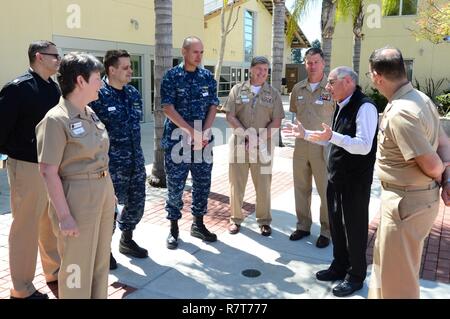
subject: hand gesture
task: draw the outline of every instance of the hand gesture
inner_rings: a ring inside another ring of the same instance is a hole
[[[322,123],[322,127],[325,129],[322,131],[315,131],[309,135],[309,140],[310,140],[314,142],[319,142],[328,141],[330,140],[332,136],[332,132],[331,127],[324,123]]]
[[[296,122],[298,124],[286,123],[286,127],[282,129],[282,131],[283,135],[287,137],[304,138],[305,136],[305,130],[302,124],[297,119]]]

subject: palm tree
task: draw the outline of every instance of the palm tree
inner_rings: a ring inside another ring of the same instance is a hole
[[[285,14],[285,0],[272,0],[273,4],[272,43],[272,66],[271,83],[274,88],[281,92],[282,76],[283,65],[284,43],[284,36]]]
[[[322,48],[326,62],[325,73],[328,73],[331,61],[332,41],[334,30],[336,20],[344,20],[349,17],[352,17],[354,38],[353,61],[353,68],[358,73],[359,69],[361,48],[361,44],[363,37],[362,29],[364,20],[364,0],[322,0],[321,22],[322,42]],[[295,0],[294,7],[289,24],[294,23],[302,17],[313,1],[309,0]],[[389,12],[398,5],[398,0],[382,0],[383,12]],[[292,28],[288,28],[288,40],[292,35]]]
[[[361,45],[363,38],[364,34],[362,32],[364,21],[364,10],[365,0],[337,0],[336,21],[346,20],[350,16],[352,20],[352,25],[354,36],[354,40],[352,66],[354,71],[359,74],[360,65]],[[382,0],[383,8],[384,11],[387,12],[399,4],[397,0]]]
[[[336,0],[322,0],[321,21],[322,49],[324,54],[325,62],[325,73],[329,72],[331,56],[332,44],[332,40],[334,32],[335,19],[336,7]],[[299,19],[307,13],[314,2],[314,0],[295,0],[293,10],[289,21],[287,39],[291,41],[295,29],[295,25]]]
[[[284,44],[284,40],[285,10],[285,0],[272,0],[273,8],[272,37],[272,64],[271,85],[277,90],[281,93],[282,78],[283,64]],[[280,147],[284,146],[281,135],[281,130],[279,130],[278,139],[278,144]]]
[[[156,187],[166,187],[166,181],[164,167],[164,151],[161,147],[160,143],[162,138],[164,121],[165,117],[161,107],[160,87],[162,78],[164,74],[172,65],[172,0],[154,0],[155,20],[155,53],[154,76],[154,95],[154,117],[155,121],[154,132],[155,139],[154,144],[154,159],[151,176],[149,179],[149,185]]]
[[[349,17],[351,17],[354,36],[353,56],[352,65],[354,71],[359,74],[361,48],[361,44],[363,37],[362,29],[364,20],[364,0],[338,0],[337,2],[336,21],[346,20]]]
[[[324,71],[327,75],[330,70],[331,57],[332,49],[332,41],[334,32],[335,24],[336,0],[322,0],[321,23],[322,45],[322,48],[325,60],[325,67]]]

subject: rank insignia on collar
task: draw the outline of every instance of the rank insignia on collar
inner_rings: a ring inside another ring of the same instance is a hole
[[[331,95],[327,92],[322,92],[321,96],[320,97],[321,100],[326,101],[331,101]]]
[[[101,121],[100,120],[96,114],[94,113],[92,113],[91,116],[92,120],[97,123],[97,122]]]

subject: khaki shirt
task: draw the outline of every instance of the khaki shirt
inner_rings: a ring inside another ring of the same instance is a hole
[[[36,127],[38,162],[59,166],[59,175],[62,177],[99,172],[108,169],[108,159],[109,139],[104,124],[100,121],[95,113],[90,107],[86,106],[84,112],[75,107],[67,100],[61,98],[59,103],[49,111],[43,119]]]
[[[296,113],[297,120],[301,122],[305,129],[310,130],[323,130],[322,123],[325,123],[331,126],[333,116],[335,108],[335,104],[331,97],[331,94],[325,90],[327,82],[327,77],[325,73],[320,83],[314,91],[312,91],[308,81],[308,78],[296,84],[293,88],[290,98],[290,112]]]
[[[423,173],[413,158],[429,153],[436,152],[438,145],[438,140],[440,127],[439,116],[435,106],[431,100],[423,93],[414,89],[410,82],[400,88],[394,95],[390,103],[386,107],[381,120],[378,136],[378,147],[376,167],[378,175],[381,181],[402,186],[408,186],[415,185],[420,186],[430,184],[433,180]]]
[[[223,107],[223,110],[235,116],[246,129],[251,127],[256,129],[257,131],[262,128],[266,128],[273,119],[281,119],[285,117],[281,97],[278,91],[271,87],[268,83],[264,83],[259,92],[256,96],[252,93],[251,89],[250,80],[234,85]]]

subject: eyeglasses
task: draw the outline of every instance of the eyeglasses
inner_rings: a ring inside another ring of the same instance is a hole
[[[61,58],[61,56],[57,53],[53,53],[39,52],[40,54],[44,55],[53,56],[55,59],[60,60]]]
[[[333,86],[339,79],[328,79],[327,82],[329,85]]]

